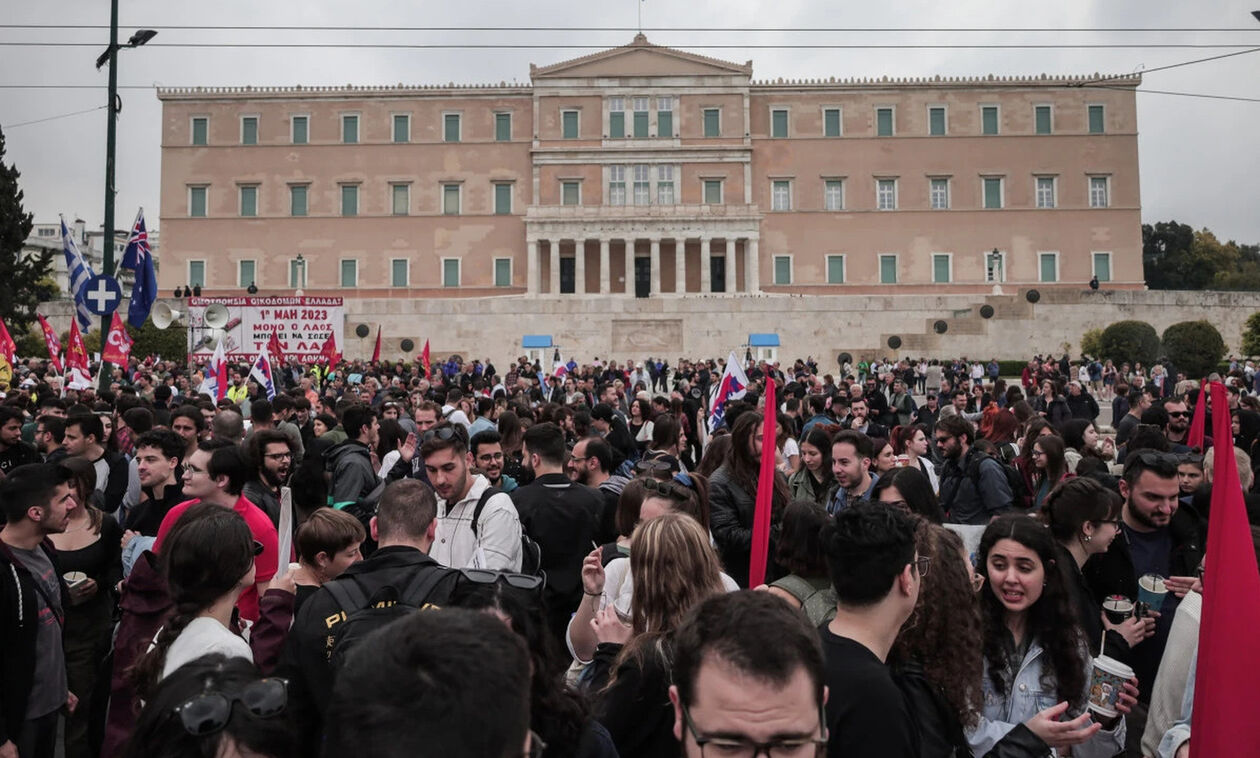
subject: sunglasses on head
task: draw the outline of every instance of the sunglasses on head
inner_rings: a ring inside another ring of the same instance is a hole
[[[1171,466],[1175,468],[1180,462],[1180,456],[1171,453],[1167,453],[1151,450],[1143,450],[1134,453],[1126,458],[1126,467],[1135,461],[1147,467],[1162,467]]]
[[[454,426],[443,426],[441,427],[436,427],[425,432],[420,440],[422,444],[427,442],[435,438],[441,441],[448,441],[455,439],[466,441],[464,435],[464,431],[462,427]]]
[[[231,693],[210,691],[208,681],[204,692],[186,701],[174,709],[187,733],[194,736],[205,736],[222,730],[230,721],[234,703],[239,703],[252,715],[259,718],[272,718],[283,712],[287,706],[287,680],[280,678],[264,678],[248,684],[237,692]]]
[[[520,573],[471,568],[460,569],[461,575],[467,580],[477,584],[495,584],[501,582],[515,588],[529,591],[540,590],[545,586],[545,577]]]
[[[690,500],[692,496],[692,491],[673,481],[662,481],[650,478],[640,479],[646,492],[652,493],[678,501],[683,502]]]

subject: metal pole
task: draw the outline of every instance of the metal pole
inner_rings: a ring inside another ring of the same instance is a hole
[[[110,26],[107,119],[107,132],[104,217],[103,222],[104,228],[102,274],[112,276],[114,272],[114,225],[116,124],[117,106],[118,0],[111,0],[111,21]],[[102,358],[111,321],[111,315],[104,315],[101,319]],[[99,386],[106,389],[109,385],[110,376],[102,359]]]

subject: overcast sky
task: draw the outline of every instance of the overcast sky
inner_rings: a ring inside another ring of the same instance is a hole
[[[528,63],[547,64],[631,41],[637,18],[634,0],[439,3],[374,0],[257,3],[253,0],[218,0],[213,3],[121,0],[120,40],[143,26],[276,25],[415,27],[626,27],[629,31],[467,32],[261,31],[162,30],[148,48],[120,52],[119,84],[150,87],[123,90],[117,152],[117,227],[130,227],[137,206],[144,205],[151,230],[159,224],[160,106],[152,86],[303,85],[528,81]],[[1123,73],[1228,53],[1245,47],[1220,48],[859,50],[831,49],[703,49],[700,45],[1117,43],[1238,44],[1260,47],[1260,24],[1250,14],[1260,0],[1219,0],[1205,4],[1168,0],[1064,0],[1054,3],[965,0],[858,4],[797,0],[692,0],[686,3],[647,0],[641,8],[650,41],[738,62],[753,59],[755,79],[806,77]],[[93,42],[100,47],[0,47],[0,85],[41,85],[37,88],[0,88],[0,122],[7,138],[6,162],[19,166],[26,207],[40,223],[78,215],[97,228],[103,220],[105,110],[23,126],[16,124],[102,106],[107,76],[92,65],[108,38],[107,29],[0,29],[0,41]],[[1143,221],[1173,220],[1211,229],[1221,238],[1260,244],[1260,130],[1260,103],[1142,94],[1137,96]],[[1147,75],[1141,88],[1260,99],[1260,52]],[[1146,33],[846,33],[652,32],[651,27],[768,28],[1084,28],[1226,28],[1238,31]],[[592,49],[266,49],[157,47],[179,42],[302,42],[536,44],[590,45]],[[109,11],[106,0],[64,0],[57,2],[6,2],[5,24],[108,25]],[[93,85],[91,89],[49,89],[46,85]]]

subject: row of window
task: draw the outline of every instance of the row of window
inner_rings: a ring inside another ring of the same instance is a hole
[[[462,277],[461,258],[442,258],[440,262],[442,287],[460,287]],[[263,282],[259,279],[257,261],[250,259],[236,261],[237,286],[245,288],[252,284],[262,286]],[[391,287],[410,287],[411,260],[403,258],[389,260]],[[339,286],[343,288],[355,288],[360,286],[358,259],[342,259],[339,268]],[[512,287],[512,258],[493,258],[493,283],[495,287]],[[306,288],[306,262],[291,258],[288,265],[288,287],[293,289]],[[206,287],[207,271],[207,260],[188,260],[188,285]]]
[[[1005,200],[1006,176],[981,176],[980,188],[981,206],[985,209],[1000,209],[1008,206]],[[929,207],[935,211],[953,208],[952,177],[928,177]],[[1049,209],[1058,207],[1058,176],[1034,176],[1035,208]],[[875,206],[877,210],[896,210],[899,206],[899,178],[877,178],[875,184]],[[792,211],[795,207],[793,195],[794,179],[776,179],[771,181],[771,211]],[[845,179],[823,179],[823,211],[845,211]],[[1088,176],[1088,199],[1090,208],[1106,208],[1110,206],[1110,176]]]
[[[931,282],[940,284],[953,283],[953,253],[934,253],[931,257]],[[1037,257],[1039,281],[1043,283],[1054,283],[1059,281],[1059,252],[1038,252]],[[1006,255],[1003,251],[995,258],[991,252],[980,253],[984,263],[986,284],[1006,281]],[[899,266],[899,255],[894,253],[878,255],[879,271],[879,284],[896,284],[901,282]],[[794,283],[793,270],[793,256],[789,254],[773,255],[773,284],[778,285],[790,285]],[[846,284],[846,256],[842,254],[828,254],[825,261],[826,284]],[[1111,281],[1111,252],[1092,252],[1092,273],[1103,283]]]
[[[950,133],[948,105],[928,105],[927,110],[927,136],[946,136]],[[876,137],[892,137],[899,133],[896,127],[896,105],[875,106]],[[980,105],[980,135],[1001,135],[1001,105]],[[1034,134],[1047,135],[1055,133],[1053,104],[1038,104],[1033,106]],[[786,138],[793,136],[790,128],[790,109],[786,107],[772,107],[770,114],[770,137],[775,138]],[[841,106],[823,107],[823,137],[843,137],[843,110]],[[1087,105],[1087,125],[1089,134],[1105,134],[1105,106],[1098,104]],[[719,136],[708,132],[708,118],[706,114],[706,136]],[[809,136],[798,134],[794,136]]]
[[[309,144],[311,137],[311,116],[304,114],[289,115],[290,127],[290,140],[292,144]],[[360,113],[342,113],[340,117],[340,141],[345,144],[358,144],[360,140]],[[392,114],[391,140],[395,143],[407,143],[412,141],[411,130],[412,122],[411,113]],[[260,115],[245,115],[240,117],[240,145],[259,145]],[[462,139],[462,113],[443,113],[442,118],[442,133],[444,142],[459,143]],[[190,122],[191,145],[203,146],[208,144],[209,116],[192,116]],[[512,114],[508,112],[493,112],[493,118],[495,141],[508,141],[512,140]]]
[[[463,184],[454,182],[440,184],[441,210],[442,215],[461,215]],[[237,186],[239,216],[252,217],[260,215],[258,201],[260,184],[242,184]],[[412,186],[408,183],[390,183],[388,197],[392,215],[409,215],[411,208],[410,192]],[[310,184],[289,184],[289,216],[302,217],[309,215]],[[359,216],[361,184],[356,183],[339,184],[340,204],[340,216]],[[209,199],[210,185],[188,185],[188,213],[190,217],[206,217]],[[513,182],[493,182],[494,215],[510,215],[512,211],[512,198]]]

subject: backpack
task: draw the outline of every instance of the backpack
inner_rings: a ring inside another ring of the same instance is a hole
[[[522,553],[522,562],[521,573],[532,575],[541,575],[541,547],[531,538],[522,531],[521,539]],[[489,499],[496,494],[500,494],[503,490],[493,487],[488,487],[481,495],[473,511],[470,526],[473,532],[474,536],[478,536],[478,523],[481,515]]]
[[[333,671],[339,670],[349,653],[369,634],[430,605],[429,598],[439,583],[459,572],[434,565],[428,570],[418,572],[401,592],[392,585],[383,586],[369,598],[354,576],[335,579],[322,585],[329,591],[345,618],[333,631],[329,660]]]
[[[798,599],[802,604],[801,610],[806,616],[812,626],[817,627],[830,621],[835,616],[837,607],[837,597],[833,588],[816,589],[807,580],[795,575],[788,575],[775,581],[770,585],[786,591]]]
[[[967,474],[972,481],[978,494],[980,490],[980,468],[985,460],[993,460],[998,463],[1001,468],[1012,494],[1011,506],[1019,508],[1023,507],[1028,495],[1022,475],[1014,466],[1002,459],[976,450],[973,457],[973,461],[969,464]]]

